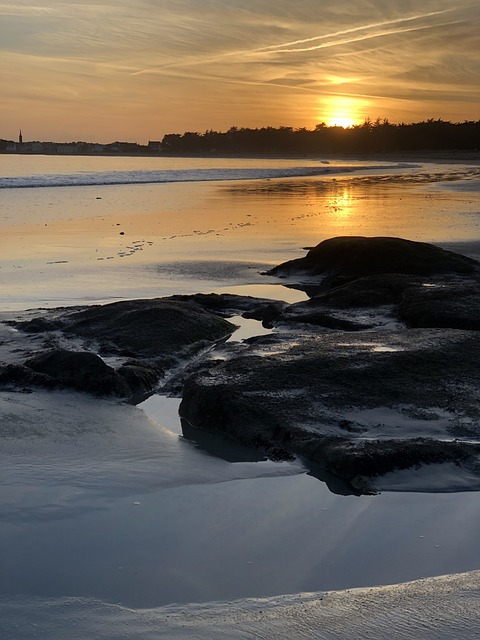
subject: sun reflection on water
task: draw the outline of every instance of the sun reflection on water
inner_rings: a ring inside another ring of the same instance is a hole
[[[330,217],[334,219],[337,222],[346,222],[355,213],[354,199],[348,186],[346,184],[337,191],[327,198],[325,207]]]

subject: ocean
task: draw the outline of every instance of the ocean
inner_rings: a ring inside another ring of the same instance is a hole
[[[37,638],[200,637],[318,637],[303,613],[327,591],[397,584],[373,597],[368,606],[387,619],[406,597],[400,582],[479,569],[480,493],[461,491],[452,478],[451,492],[437,493],[434,477],[423,492],[408,492],[408,483],[392,482],[391,489],[373,497],[336,495],[308,472],[301,461],[278,463],[252,459],[251,452],[238,451],[234,462],[214,456],[183,436],[177,415],[178,399],[155,396],[136,407],[68,392],[4,393],[0,394],[1,425],[0,578],[0,636],[17,640]],[[122,299],[211,291],[248,294],[295,301],[305,294],[284,287],[281,281],[261,274],[270,265],[305,254],[305,248],[334,235],[394,235],[436,243],[477,258],[480,254],[480,170],[473,164],[320,160],[0,156],[0,285],[3,321],[28,308],[90,304]],[[330,609],[344,617],[364,596],[342,592]],[[430,599],[440,597],[434,581],[411,587]],[[253,320],[236,339],[262,331]],[[352,637],[358,637],[359,620],[348,618]],[[458,577],[455,584],[466,593],[468,579]],[[330,638],[346,637],[332,627]],[[372,622],[371,637],[383,630]],[[452,614],[461,621],[461,607]]]

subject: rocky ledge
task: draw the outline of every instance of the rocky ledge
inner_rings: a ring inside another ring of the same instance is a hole
[[[185,381],[180,414],[190,427],[220,432],[241,443],[259,448],[275,458],[299,455],[345,482],[351,492],[366,493],[374,491],[379,476],[398,470],[436,464],[451,465],[474,486],[480,486],[480,421],[478,376],[480,372],[480,263],[431,245],[394,238],[343,238],[323,242],[301,259],[278,266],[270,274],[288,273],[290,286],[315,290],[315,296],[306,302],[285,307],[271,320],[276,332],[231,349],[226,358],[197,366]]]
[[[5,322],[16,331],[1,342],[0,353],[3,361],[0,365],[0,388],[23,387],[70,388],[98,395],[114,395],[125,398],[135,397],[153,389],[166,371],[182,364],[217,341],[225,340],[236,329],[235,325],[189,301],[166,299],[124,301],[99,306],[36,310],[23,317]]]

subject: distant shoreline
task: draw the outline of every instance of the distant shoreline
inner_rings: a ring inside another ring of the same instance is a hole
[[[326,154],[314,153],[310,154],[296,153],[289,154],[269,153],[210,153],[206,154],[184,153],[139,153],[117,152],[67,153],[29,152],[25,151],[19,152],[1,151],[0,155],[7,156],[43,156],[74,157],[130,157],[153,158],[198,158],[257,159],[316,160],[323,160],[327,159],[337,161],[347,160],[352,161],[365,161],[406,162],[413,161],[422,162],[472,164],[480,164],[480,151],[468,151],[460,150],[456,151],[446,150],[442,151],[387,152],[386,153]]]

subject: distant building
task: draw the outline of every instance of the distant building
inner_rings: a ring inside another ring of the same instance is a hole
[[[18,141],[19,145],[22,145],[23,143],[23,138],[21,129],[20,128]]]

